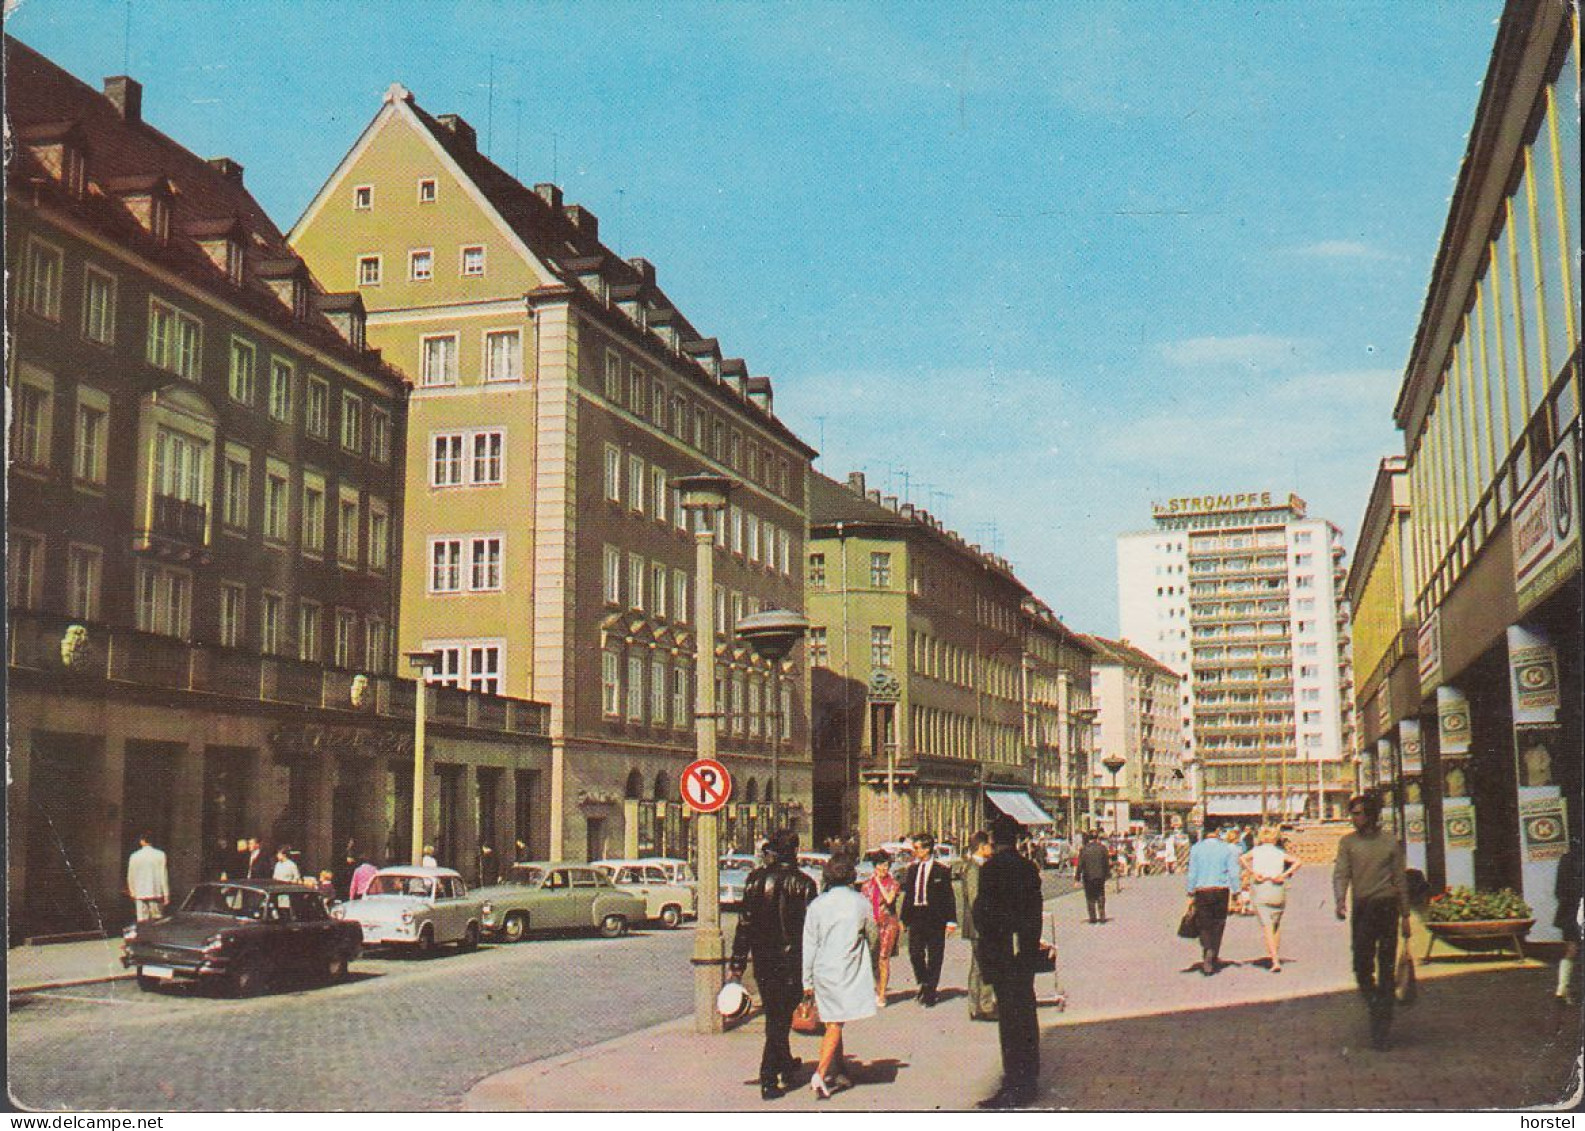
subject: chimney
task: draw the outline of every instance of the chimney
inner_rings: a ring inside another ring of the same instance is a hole
[[[228,182],[239,186],[243,185],[244,167],[229,157],[216,157],[208,159],[207,164]]]
[[[104,95],[117,109],[123,119],[130,123],[141,122],[142,87],[140,83],[125,75],[105,78],[104,83]]]
[[[913,504],[905,502],[900,506],[900,513],[902,517],[911,521],[915,519],[916,512]]]
[[[556,184],[547,182],[536,184],[533,191],[555,211],[561,211],[563,203],[563,194],[561,188]]]
[[[564,212],[568,219],[579,234],[591,241],[598,241],[598,221],[596,215],[583,206],[574,204],[565,207]]]
[[[476,130],[458,114],[445,114],[438,116],[437,120],[468,152],[477,151]]]
[[[862,496],[866,493],[866,484],[864,472],[850,472],[847,478],[847,484],[850,490]]]
[[[866,496],[868,500],[878,505],[880,504],[882,499],[881,492],[878,488],[867,489]]]
[[[896,512],[898,509],[898,500],[897,496],[887,495],[883,497],[882,504],[889,510]]]
[[[638,257],[628,259],[628,263],[639,275],[644,285],[648,288],[654,288],[656,279],[656,274],[654,265],[646,259]]]

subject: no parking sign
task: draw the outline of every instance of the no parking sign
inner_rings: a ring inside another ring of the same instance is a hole
[[[708,759],[700,759],[690,764],[681,775],[680,786],[682,799],[693,811],[701,813],[714,813],[724,807],[730,798],[732,786],[730,775],[721,763]]]

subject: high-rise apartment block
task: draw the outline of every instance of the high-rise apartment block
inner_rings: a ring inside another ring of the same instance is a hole
[[[1337,815],[1353,787],[1354,733],[1348,612],[1343,596],[1342,532],[1328,521],[1308,517],[1303,499],[1253,492],[1173,499],[1154,508],[1154,530],[1121,535],[1117,547],[1122,638],[1188,677],[1181,697],[1185,757],[1198,764],[1208,822]]]

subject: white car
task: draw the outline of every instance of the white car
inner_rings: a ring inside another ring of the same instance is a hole
[[[722,907],[735,908],[741,904],[745,884],[748,876],[759,864],[758,858],[750,855],[742,854],[731,854],[719,858],[718,868],[719,888],[719,900]]]
[[[666,875],[668,882],[681,885],[697,884],[697,878],[690,863],[685,859],[666,857],[643,857],[634,862],[649,866],[660,867]]]
[[[671,878],[676,872],[670,872],[658,861],[608,859],[594,862],[591,866],[606,873],[615,886],[641,898],[645,902],[647,917],[671,929],[679,928],[685,917],[697,916],[697,883],[677,883]]]
[[[381,869],[372,879],[364,897],[338,904],[331,910],[334,917],[359,923],[362,930],[364,947],[389,946],[411,947],[427,954],[442,945],[454,943],[464,950],[476,948],[481,936],[481,901],[470,894],[459,873],[446,867],[402,866]]]

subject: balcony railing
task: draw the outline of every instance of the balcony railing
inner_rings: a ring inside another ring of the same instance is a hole
[[[156,495],[154,501],[152,532],[165,537],[201,544],[205,542],[207,531],[207,508],[201,504],[189,502],[172,496]]]

